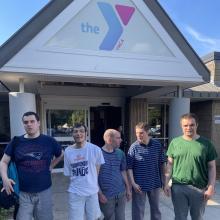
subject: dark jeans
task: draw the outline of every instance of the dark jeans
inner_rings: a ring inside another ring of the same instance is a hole
[[[148,196],[148,198],[150,206],[151,220],[161,220],[161,213],[159,209],[159,202],[160,188],[159,188],[146,192],[140,193],[136,193],[133,189],[132,194],[132,220],[142,220],[144,219],[144,215],[146,200],[146,196]]]
[[[173,184],[172,189],[172,200],[174,208],[175,216],[175,220],[187,220],[188,213],[190,210],[190,213],[192,220],[201,220],[203,219],[203,215],[205,210],[206,202],[204,199],[204,190],[200,189],[197,188],[191,185],[177,184]]]

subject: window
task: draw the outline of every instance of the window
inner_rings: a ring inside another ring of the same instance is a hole
[[[147,112],[148,118],[148,123],[150,127],[150,134],[152,137],[157,139],[160,140],[164,147],[167,147],[168,133],[168,106],[165,104],[148,104],[148,108]]]

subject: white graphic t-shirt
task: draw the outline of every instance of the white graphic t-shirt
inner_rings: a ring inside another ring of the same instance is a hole
[[[104,164],[104,159],[100,148],[97,146],[88,142],[86,142],[84,146],[81,148],[77,149],[72,146],[70,146],[65,149],[64,156],[64,175],[66,176],[70,176],[70,184],[68,190],[68,192],[75,193],[78,195],[82,196],[86,196],[91,195],[97,193],[99,189],[98,186],[98,182],[97,171],[96,166],[99,165]]]

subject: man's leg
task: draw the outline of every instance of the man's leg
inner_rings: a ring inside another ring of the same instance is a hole
[[[37,193],[36,194],[37,200],[35,204],[34,213],[34,219],[37,220],[53,220],[52,200],[52,192],[51,187],[41,192]]]
[[[115,211],[115,219],[118,220],[125,220],[125,210],[126,198],[125,194],[118,196],[117,200],[116,198]]]
[[[204,198],[204,190],[199,189],[190,185],[189,186],[189,196],[190,212],[191,218],[194,220],[202,220],[205,210],[206,202]]]
[[[172,197],[173,207],[174,205],[175,220],[187,220],[187,217],[189,209],[189,202],[187,194],[187,189],[185,185],[177,184],[173,184],[171,189]]]
[[[142,192],[144,193],[136,193],[133,189],[132,192],[132,220],[142,220],[144,219],[144,215],[146,199],[146,193]]]
[[[115,220],[115,207],[116,203],[115,198],[111,199],[107,199],[109,200],[105,203],[101,203],[101,202],[99,203],[100,205],[101,210],[104,216],[104,219],[109,220]]]
[[[160,188],[158,188],[147,192],[148,197],[150,206],[151,220],[161,220],[161,213],[159,209],[159,200],[160,192]]]
[[[93,220],[98,219],[101,215],[100,206],[99,208],[98,194],[96,193],[90,196],[87,196],[86,199],[85,206],[86,220]]]
[[[31,194],[20,191],[19,196],[19,207],[16,219],[19,220],[32,220],[34,207],[34,204],[31,197]]]
[[[82,196],[78,196],[78,195],[73,193],[69,193],[69,220],[84,220],[85,206],[86,197]]]

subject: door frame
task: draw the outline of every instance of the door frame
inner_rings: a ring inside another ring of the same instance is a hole
[[[123,97],[99,97],[79,96],[65,96],[45,95],[41,95],[41,105],[40,113],[41,111],[40,118],[42,123],[41,125],[42,133],[47,134],[46,119],[46,110],[49,109],[53,109],[62,110],[67,109],[65,110],[80,109],[84,109],[88,110],[88,130],[89,140],[90,138],[90,107],[94,107],[101,106],[106,102],[110,103],[111,106],[120,107],[122,108],[123,113],[125,100]],[[124,115],[122,113],[122,121],[123,119]]]

